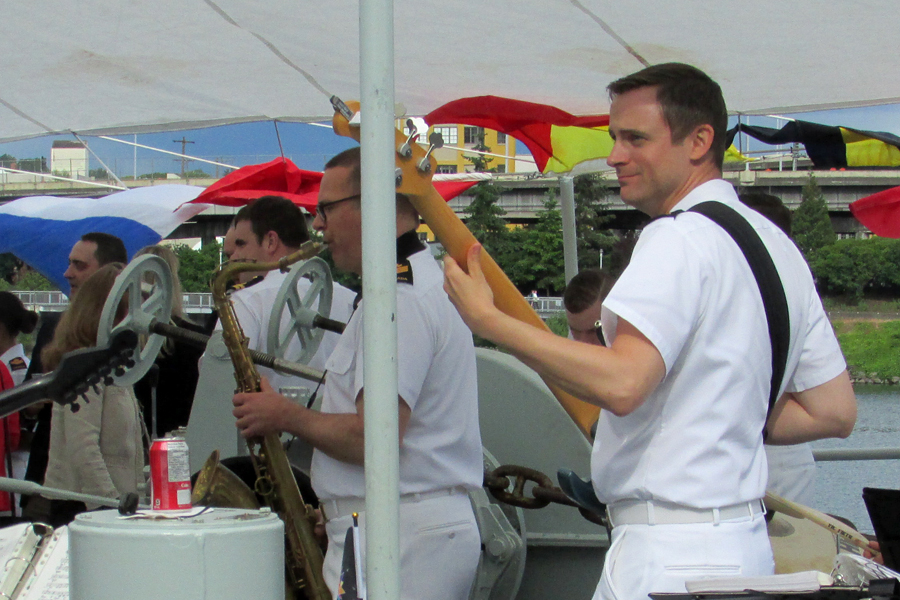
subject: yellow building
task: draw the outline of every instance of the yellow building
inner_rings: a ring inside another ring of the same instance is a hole
[[[426,147],[428,136],[435,131],[442,135],[444,147],[434,151],[433,155],[437,161],[437,173],[461,173],[474,171],[472,163],[466,156],[476,156],[470,150],[480,143],[482,136],[489,153],[487,167],[498,173],[530,172],[537,170],[530,155],[524,155],[525,160],[516,160],[516,140],[510,136],[490,129],[465,125],[441,125],[428,128],[428,133],[420,133],[418,141]],[[404,125],[404,132],[409,133]]]

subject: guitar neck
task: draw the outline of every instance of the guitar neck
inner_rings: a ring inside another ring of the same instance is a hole
[[[47,399],[47,391],[50,386],[47,378],[51,375],[45,375],[39,378],[30,380],[13,388],[0,393],[0,418],[2,418]]]
[[[478,241],[432,185],[426,194],[409,194],[410,201],[450,255],[464,270],[468,271],[466,256],[469,248]],[[495,306],[504,313],[532,326],[550,331],[542,319],[533,309],[486,250],[482,250],[481,263],[484,275],[493,292]],[[545,380],[551,391],[569,415],[588,437],[591,428],[598,418],[600,409],[593,405],[578,399]]]

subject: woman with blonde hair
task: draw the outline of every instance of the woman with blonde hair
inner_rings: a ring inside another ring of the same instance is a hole
[[[143,481],[144,453],[141,416],[132,388],[100,384],[97,391],[91,389],[78,401],[79,410],[75,413],[70,406],[54,404],[52,411],[49,459],[44,486],[112,498],[135,491]],[[49,372],[58,365],[63,354],[77,349],[96,346],[101,311],[117,276],[123,269],[122,263],[112,263],[102,267],[84,282],[57,326],[53,340],[41,353],[44,369]],[[77,513],[96,508],[80,502],[53,500],[46,503],[33,500],[27,506],[26,516],[47,519],[56,526],[70,522]],[[124,297],[116,316],[116,320],[123,318],[127,309]]]

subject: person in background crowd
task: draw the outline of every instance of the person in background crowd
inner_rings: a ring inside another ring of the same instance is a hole
[[[785,498],[806,505],[811,505],[814,499],[816,466],[810,443],[789,445],[777,445],[764,444],[768,463],[768,477],[767,490]],[[790,238],[792,231],[792,216],[790,211],[777,196],[751,189],[741,191],[739,198],[743,203],[765,216],[774,223]]]
[[[70,285],[69,301],[75,297],[79,288],[87,278],[104,265],[115,262],[125,264],[128,260],[124,243],[118,237],[102,232],[90,232],[83,235],[79,241],[75,243],[69,255],[69,265],[64,275]],[[43,482],[47,465],[50,436],[51,409],[49,404],[35,406],[23,412],[35,420],[30,447],[30,452],[25,479],[39,484]],[[42,350],[52,339],[62,313],[56,312],[41,312],[40,317],[40,324],[25,380],[31,379],[34,375],[45,372],[41,357]],[[22,500],[24,507],[30,499],[26,495]]]
[[[569,282],[564,290],[563,301],[571,339],[595,345],[605,345],[600,319],[602,303],[614,283],[612,276],[600,269],[593,268],[583,270],[576,274]]]
[[[20,438],[20,431],[18,413],[13,414],[0,420],[0,476],[6,476],[8,466],[11,467],[9,458],[18,446]],[[0,492],[0,517],[14,516],[13,511],[13,501],[11,495],[7,492]],[[5,363],[0,360],[0,392],[14,388],[13,379]]]
[[[6,366],[11,376],[13,385],[18,385],[24,382],[28,367],[30,362],[19,339],[20,335],[33,333],[39,318],[38,313],[26,309],[19,298],[11,292],[3,291],[0,295],[0,362]],[[20,438],[21,429],[19,412],[3,419],[3,443],[6,450],[6,458],[0,472],[16,478],[23,478],[28,459],[27,441]],[[22,442],[18,447],[13,443],[16,439]]]
[[[52,407],[50,450],[44,486],[115,499],[128,492],[135,492],[144,479],[144,438],[139,405],[131,387],[99,384],[96,389],[90,389],[78,400],[79,410],[75,412],[72,407],[55,403]],[[116,277],[123,269],[122,263],[112,263],[102,267],[80,284],[79,291],[60,320],[52,341],[42,352],[42,361],[49,372],[56,367],[65,353],[78,349],[96,346],[100,315]],[[70,522],[76,514],[95,507],[81,502],[33,497],[24,511],[26,517],[59,526]],[[123,298],[116,314],[116,321],[121,320],[127,311],[127,299]]]

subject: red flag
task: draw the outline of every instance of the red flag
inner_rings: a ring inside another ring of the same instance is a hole
[[[598,115],[578,117],[551,106],[493,96],[479,96],[452,101],[427,114],[424,118],[429,125],[453,123],[484,127],[507,134],[524,143],[530,150],[540,171],[567,172],[580,162],[607,157],[612,147],[612,141],[608,133],[609,115]]]
[[[896,187],[859,199],[849,205],[850,210],[856,219],[878,236],[888,238],[900,238],[900,187]]]
[[[209,187],[191,202],[237,207],[245,205],[262,196],[273,195],[285,197],[315,215],[320,183],[323,175],[321,172],[301,170],[289,159],[278,158],[270,162],[242,167],[227,175]],[[474,174],[471,179],[453,178],[433,182],[435,188],[446,201],[459,195],[480,181]]]
[[[300,170],[291,160],[284,158],[276,158],[270,162],[242,167],[227,175],[201,193],[193,202],[231,206],[242,206],[257,198],[268,195],[275,195],[287,198],[314,213],[322,173],[313,171]]]

